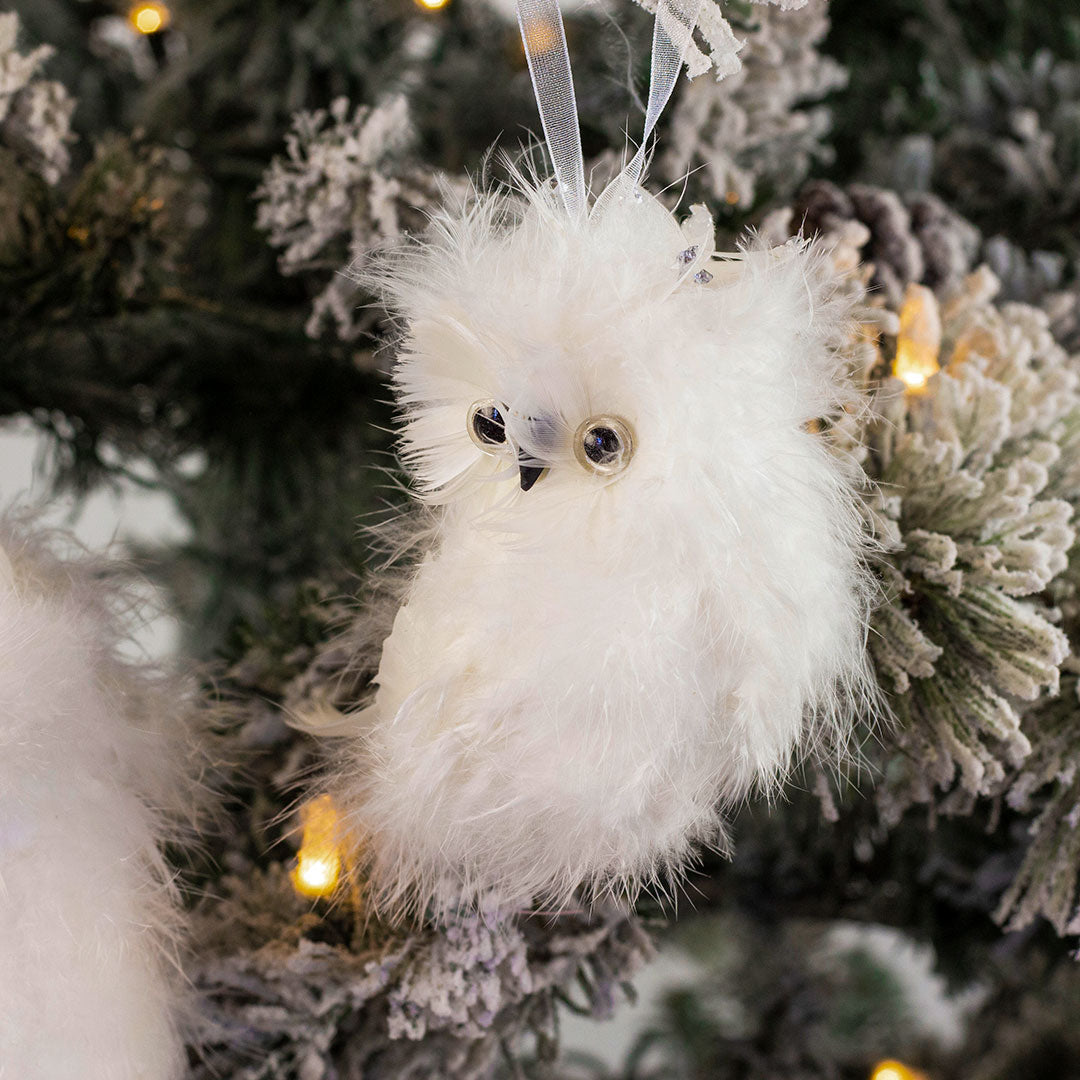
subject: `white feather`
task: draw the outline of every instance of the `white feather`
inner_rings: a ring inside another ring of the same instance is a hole
[[[182,998],[169,956],[179,918],[160,846],[169,813],[191,805],[180,716],[183,701],[172,682],[163,683],[116,656],[121,626],[111,605],[125,598],[106,578],[106,566],[83,558],[61,560],[44,541],[13,520],[0,520],[0,1039],[0,1074],[21,1080],[174,1080],[184,1067],[174,1016]]]
[[[800,747],[825,735],[842,744],[856,697],[869,694],[864,649],[868,589],[862,564],[864,541],[848,469],[807,426],[843,406],[847,392],[835,346],[847,328],[844,305],[829,299],[820,262],[802,241],[771,251],[756,246],[710,262],[713,224],[699,207],[683,232],[669,212],[645,194],[579,226],[566,219],[548,187],[530,187],[523,198],[489,197],[437,225],[428,240],[388,257],[378,277],[406,327],[393,378],[403,412],[402,457],[438,518],[433,542],[413,579],[384,646],[371,703],[336,726],[351,737],[343,744],[336,792],[386,910],[476,902],[567,904],[577,888],[626,896],[679,872],[697,844],[723,844],[723,808],[781,779]],[[590,474],[576,461],[570,439],[582,421],[599,413],[623,417],[635,434],[636,451],[625,473],[611,479]],[[489,397],[506,406],[509,443],[551,468],[530,491],[520,490],[514,457],[488,456],[474,445],[465,429],[470,403]]]

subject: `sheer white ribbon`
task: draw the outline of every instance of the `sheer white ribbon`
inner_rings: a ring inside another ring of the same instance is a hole
[[[556,181],[564,206],[571,217],[583,217],[588,207],[578,114],[566,39],[558,0],[517,0],[517,13],[523,42],[549,153],[552,159]]]
[[[545,137],[563,204],[571,217],[583,217],[587,210],[587,194],[575,93],[562,18],[557,0],[517,0],[517,14]],[[649,94],[643,136],[635,155],[597,200],[597,207],[632,193],[638,187],[644,170],[649,140],[673,91],[704,0],[657,0],[653,39]]]

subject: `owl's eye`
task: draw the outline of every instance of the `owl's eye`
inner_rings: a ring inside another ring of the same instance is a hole
[[[619,474],[628,464],[635,448],[631,429],[623,420],[612,416],[598,416],[586,420],[577,430],[574,437],[574,449],[576,458],[583,467],[596,474],[608,476]]]
[[[494,401],[490,399],[476,402],[470,407],[467,424],[468,432],[474,443],[487,453],[495,452],[506,444],[506,434],[504,417]]]

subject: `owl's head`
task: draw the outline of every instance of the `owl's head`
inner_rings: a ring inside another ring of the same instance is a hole
[[[622,484],[649,484],[673,475],[748,463],[761,442],[754,432],[794,429],[834,407],[838,385],[835,354],[824,341],[838,327],[815,279],[815,262],[800,242],[773,250],[756,247],[718,258],[714,253],[713,222],[700,206],[681,224],[656,200],[643,192],[581,222],[567,217],[548,184],[527,185],[521,195],[478,197],[464,211],[434,223],[428,237],[386,258],[377,279],[404,323],[393,381],[403,416],[402,455],[422,499],[436,503],[488,505],[594,496]]]

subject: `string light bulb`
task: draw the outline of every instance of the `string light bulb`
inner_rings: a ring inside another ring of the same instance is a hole
[[[893,374],[904,382],[908,392],[916,394],[924,392],[929,379],[940,370],[939,357],[942,335],[940,314],[936,298],[928,287],[911,283],[906,290],[900,312],[900,323]]]
[[[877,1064],[871,1074],[870,1080],[928,1080],[925,1074],[917,1070],[911,1068],[896,1060],[886,1060]]]
[[[146,35],[152,35],[165,29],[171,20],[171,14],[168,7],[157,0],[145,0],[134,5],[130,10],[128,16],[130,24],[140,33]]]
[[[308,802],[301,808],[302,840],[297,857],[297,864],[291,875],[292,884],[300,895],[313,899],[330,896],[337,887],[342,865],[339,841],[340,830],[338,814],[329,795],[322,795]]]
[[[441,10],[448,6],[450,0],[415,0],[416,5],[423,10],[433,12]]]

